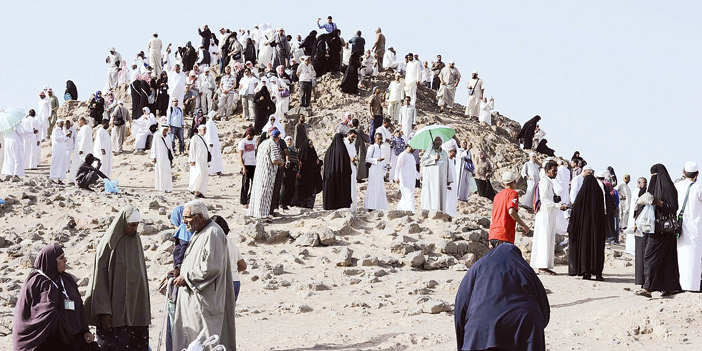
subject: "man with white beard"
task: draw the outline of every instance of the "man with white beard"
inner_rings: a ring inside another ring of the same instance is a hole
[[[174,155],[171,142],[167,140],[168,136],[168,125],[162,125],[157,133],[154,134],[150,156],[154,164],[155,176],[155,190],[170,193],[173,189],[171,166],[172,159]]]
[[[92,128],[87,123],[84,117],[80,117],[78,121],[78,132],[76,136],[74,149],[68,179],[69,183],[76,183],[76,176],[78,169],[83,163],[86,155],[93,152],[93,141]]]
[[[188,190],[195,195],[196,198],[204,198],[203,193],[206,191],[208,179],[208,154],[209,152],[207,144],[204,138],[206,131],[206,125],[200,125],[198,128],[198,134],[193,136],[190,140],[189,149],[189,155],[190,173]]]
[[[40,140],[40,124],[33,109],[30,110],[21,123],[23,132],[21,134],[23,145],[23,161],[20,166],[24,169],[35,169],[39,166],[41,155]]]
[[[406,65],[405,82],[404,80],[405,86],[404,87],[405,95],[411,98],[411,103],[415,106],[416,100],[416,96],[417,88],[420,84],[421,72],[421,63],[419,60],[415,60],[413,54],[409,53],[407,56],[408,61]]]
[[[483,98],[484,88],[482,79],[478,78],[478,72],[473,70],[472,77],[468,83],[468,94],[469,96],[467,106],[466,104],[465,116],[470,118],[475,117],[476,119],[479,117],[480,107],[481,102]]]
[[[221,146],[218,134],[218,129],[213,118],[216,114],[216,111],[211,111],[206,122],[206,132],[204,138],[208,146],[210,152],[212,156],[212,160],[209,166],[208,174],[211,175],[216,174],[221,176],[224,169],[221,151]]]
[[[41,142],[47,138],[49,123],[49,119],[51,115],[51,100],[46,95],[44,91],[40,91],[39,96],[38,107],[36,113],[36,117],[38,121],[39,137]]]
[[[397,121],[398,125],[400,125],[400,107],[401,107],[404,95],[404,85],[401,81],[401,74],[395,74],[395,80],[391,82],[388,87],[388,113],[393,121]]]
[[[357,152],[355,146],[355,140],[357,136],[357,131],[353,129],[348,132],[344,141],[349,156],[351,167],[352,172],[350,181],[352,202],[350,208],[353,213],[357,210],[357,194],[356,185],[357,167],[358,159]]]
[[[112,179],[112,166],[113,162],[112,143],[110,136],[107,130],[109,127],[109,120],[105,119],[103,123],[96,133],[94,145],[92,153],[96,159],[100,160],[100,171],[109,178]]]
[[[52,153],[50,167],[50,178],[53,182],[54,180],[59,184],[63,184],[62,180],[66,177],[67,164],[66,153],[66,143],[68,139],[63,129],[64,123],[62,119],[56,121],[57,128],[52,129],[51,141],[52,149]]]
[[[529,161],[526,162],[522,168],[521,172],[521,176],[527,180],[527,187],[526,192],[522,199],[519,203],[524,207],[533,210],[534,191],[536,184],[538,184],[540,180],[539,167],[536,161],[536,152],[530,152],[529,157]]]
[[[155,31],[153,34],[153,38],[149,40],[148,45],[148,49],[149,55],[148,53],[149,62],[150,66],[154,69],[154,73],[158,78],[162,70],[161,62],[162,42],[158,37],[158,35]]]
[[[122,59],[121,55],[113,47],[109,49],[110,55],[106,58],[106,62],[108,66],[108,79],[107,86],[110,90],[117,86],[119,73],[121,69]],[[169,81],[170,84],[170,78]]]
[[[413,150],[409,144],[407,144],[405,150],[398,157],[394,171],[394,181],[399,185],[401,196],[401,198],[397,206],[397,210],[404,211],[410,211],[415,214],[416,208],[414,190],[415,189],[416,181],[420,176],[419,172],[417,171],[415,158],[413,154]]]
[[[448,164],[448,153],[442,149],[443,139],[439,136],[435,136],[432,147],[425,151],[421,159],[422,173],[422,179],[421,208],[424,210],[440,210],[447,213],[446,205],[447,193],[454,180],[455,169],[451,174]],[[457,196],[454,192],[453,196]]]

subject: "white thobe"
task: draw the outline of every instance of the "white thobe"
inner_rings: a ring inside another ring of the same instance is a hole
[[[376,144],[373,144],[368,147],[365,162],[371,164],[368,174],[368,182],[364,206],[366,209],[377,210],[388,210],[388,205],[384,184],[385,166],[385,161],[379,161],[379,158],[383,158],[383,153],[380,146]]]
[[[185,92],[185,88],[186,78],[185,74],[182,70],[177,73],[173,70],[174,71],[168,71],[168,84],[169,88],[168,91],[168,95],[171,101],[173,101],[173,98],[178,98],[179,106],[182,108],[184,107],[183,100]]]
[[[569,199],[574,203],[579,192],[582,186],[584,181],[584,178],[581,173],[581,175],[577,176],[571,180],[570,188]]]
[[[65,179],[67,167],[66,150],[66,146],[67,138],[63,129],[64,128],[53,128],[51,137],[52,151],[50,169],[50,179],[58,179],[60,180]]]
[[[37,168],[40,162],[41,152],[41,147],[37,144],[40,140],[40,134],[33,131],[35,130],[39,131],[40,127],[37,117],[25,116],[21,124],[23,132],[21,134],[24,147],[23,148],[25,157],[23,157],[23,163],[21,166],[25,169],[33,169]]]
[[[400,109],[402,102],[404,98],[404,83],[395,80],[389,83],[388,90],[388,113],[390,117],[393,121],[397,121],[398,125],[400,125]]]
[[[357,183],[356,177],[357,173],[357,166],[355,162],[352,161],[350,162],[352,171],[350,183],[351,191],[352,203],[350,207],[351,211],[357,211],[357,191],[356,186],[357,188],[356,182]],[[357,157],[357,153],[355,143],[352,143],[347,139],[345,137],[344,142],[350,159]]]
[[[162,69],[161,63],[162,41],[156,37],[152,37],[148,43],[148,47],[149,55],[148,55],[150,66],[154,69],[154,73],[158,78]]]
[[[468,101],[466,106],[465,115],[478,117],[479,115],[480,104],[482,97],[482,92],[481,92],[484,88],[482,79],[476,78],[472,78],[468,83],[469,91],[469,96]],[[470,93],[470,88],[474,89],[472,95]]]
[[[405,95],[411,97],[411,104],[414,105],[416,104],[416,100],[417,84],[421,77],[421,63],[417,60],[414,60],[407,62],[406,66],[405,81],[405,85],[404,89],[405,91]]]
[[[80,166],[84,162],[85,156],[89,153],[93,153],[93,143],[92,128],[86,124],[80,128],[77,134],[70,168],[68,180],[70,182],[75,182],[75,177]]]
[[[221,146],[220,141],[218,135],[218,129],[214,121],[210,118],[206,123],[206,133],[204,137],[210,152],[212,156],[212,160],[209,166],[208,171],[210,175],[213,174],[224,171],[223,162],[221,151]]]
[[[493,102],[492,100],[487,102],[481,101],[480,106],[480,110],[478,118],[480,122],[483,122],[489,125],[491,125],[491,115],[492,111],[494,108],[494,100]]]
[[[120,67],[123,63],[123,59],[119,53],[115,51],[115,53],[108,56],[108,63],[107,61],[108,68],[108,75],[107,88],[109,88],[104,90],[113,89],[118,83],[118,76]],[[119,60],[119,66],[116,64]],[[141,67],[143,68],[143,64]]]
[[[38,122],[39,138],[41,142],[47,138],[49,124],[49,120],[52,111],[51,106],[51,100],[48,96],[43,99],[39,99],[38,106],[35,117]]]
[[[415,106],[411,105],[405,105],[400,108],[399,117],[400,121],[399,125],[402,130],[404,138],[408,140],[413,130],[413,127],[416,123],[416,110]]]
[[[631,191],[627,183],[622,182],[617,185],[617,190],[619,195],[620,213],[620,227],[626,228],[628,224],[629,213],[630,209],[631,199]]]
[[[522,168],[521,172],[521,176],[527,180],[527,187],[526,192],[521,201],[520,200],[521,205],[533,210],[534,190],[536,184],[540,181],[539,167],[537,163],[531,161],[527,161]],[[532,178],[531,180],[526,177]]]
[[[24,161],[25,157],[24,146],[24,139],[29,136],[34,137],[33,130],[27,131],[24,129],[23,124],[19,124],[13,130],[3,133],[3,138],[2,149],[4,154],[2,167],[0,171],[1,174],[11,176],[24,176]]]
[[[392,51],[388,50],[386,50],[383,59],[383,66],[394,70],[397,70],[399,63],[396,62],[396,56]]]
[[[562,189],[562,193],[558,194],[561,198],[561,203],[566,204],[566,205],[571,203],[569,193],[570,175],[571,173],[565,165],[560,165],[557,170],[558,172],[555,180],[559,183]]]
[[[76,135],[76,131],[72,125],[68,130],[64,129],[64,133],[65,132],[67,137],[66,148],[66,159],[67,171],[68,169],[69,171],[72,160],[73,151],[75,147]],[[69,131],[71,133],[69,138],[69,136],[68,135]]]
[[[433,148],[424,152],[421,159],[422,171],[422,177],[421,208],[424,210],[440,210],[446,212],[447,187],[451,185],[454,181],[455,170],[451,174],[448,167],[448,153],[442,149],[439,153]],[[440,155],[439,160],[435,160],[437,155]]]
[[[458,196],[457,187],[455,183],[447,185],[451,188],[447,190],[445,204],[445,211],[448,215],[452,217],[456,217],[458,213],[457,212]],[[455,175],[456,171],[456,157],[448,159],[448,171],[450,175]]]
[[[556,223],[560,210],[559,205],[553,201],[554,192],[551,178],[545,177],[539,181],[539,194],[541,203],[540,208],[535,216],[534,231],[530,266],[536,269],[549,269],[554,267]]]
[[[138,119],[131,121],[131,130],[134,137],[134,146],[135,150],[145,150],[148,136],[153,134],[149,128],[152,124],[157,124],[157,121],[155,117],[151,112],[147,115],[143,115]]]
[[[413,154],[403,151],[398,157],[398,158],[394,172],[394,180],[399,182],[401,198],[397,205],[397,210],[404,211],[410,211],[414,214],[416,210],[415,197],[415,191],[416,181],[419,177],[419,173],[416,168],[416,161]]]
[[[94,146],[93,149],[93,156],[101,161],[101,166],[99,170],[109,178],[112,180],[112,170],[113,164],[112,143],[110,135],[107,130],[103,128],[99,128],[96,133]]]
[[[153,138],[150,154],[151,159],[156,160],[154,168],[155,172],[155,190],[160,191],[173,191],[173,186],[171,168],[171,164],[168,157],[168,150],[170,150],[173,155],[172,144],[166,137],[163,137],[161,133],[157,133]]]
[[[675,184],[678,195],[678,210],[682,210],[685,198],[689,188],[689,193],[683,216],[682,234],[677,241],[677,248],[680,283],[682,290],[695,291],[700,291],[700,281],[702,274],[702,185],[699,181],[690,187],[691,180],[686,179]]]
[[[389,170],[392,152],[390,141],[392,138],[392,134],[385,126],[381,126],[375,130],[375,134],[380,133],[383,138],[383,142],[381,146],[382,156],[384,159],[383,163],[387,166],[388,170]],[[374,136],[370,137],[374,139]]]
[[[199,135],[195,135],[190,139],[189,148],[190,173],[188,190],[192,192],[199,192],[204,194],[206,190],[208,181],[208,169],[207,154],[208,150],[203,137]],[[196,163],[193,166],[192,163]]]

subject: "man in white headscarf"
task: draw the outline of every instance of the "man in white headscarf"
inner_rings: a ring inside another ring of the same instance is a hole
[[[128,109],[124,105],[122,101],[118,101],[118,106],[115,107],[111,114],[110,120],[110,124],[112,127],[111,136],[113,144],[113,152],[116,154],[121,154],[123,151],[123,146],[125,133],[125,129],[131,124],[131,120]]]
[[[405,82],[404,80],[405,86],[404,87],[405,95],[411,98],[411,102],[414,106],[416,103],[416,96],[417,89],[420,83],[421,73],[421,63],[419,60],[415,60],[413,54],[409,53],[407,56],[408,61],[406,65]]]
[[[66,146],[67,138],[63,129],[64,121],[60,119],[56,121],[58,128],[53,128],[51,137],[52,151],[50,170],[50,179],[58,182],[56,183],[63,184],[62,180],[66,177],[67,164],[66,153]]]
[[[172,144],[168,138],[169,127],[166,125],[162,125],[159,131],[154,135],[151,148],[150,157],[155,165],[154,167],[155,173],[155,191],[171,192],[173,189],[171,166],[172,159],[174,154],[172,148]]]
[[[217,113],[214,111],[210,111],[206,124],[206,132],[204,138],[208,145],[209,150],[212,156],[212,160],[209,166],[208,174],[211,175],[216,174],[221,175],[224,169],[221,151],[221,146],[218,134],[218,128],[213,118]]]
[[[466,106],[465,115],[467,117],[475,117],[476,119],[479,117],[480,109],[480,105],[483,98],[484,88],[482,79],[478,78],[478,72],[473,70],[472,77],[468,83],[468,101]]]
[[[30,137],[34,137],[33,129],[26,130],[23,123],[15,125],[14,129],[2,133],[2,151],[4,155],[2,166],[0,169],[0,174],[6,176],[5,180],[8,181],[11,179],[16,183],[20,180],[19,176],[24,176],[24,164],[26,157],[24,143],[24,139]]]
[[[619,197],[620,209],[620,221],[622,229],[627,229],[628,225],[629,217],[629,213],[631,205],[632,195],[631,191],[628,185],[631,179],[630,174],[625,174],[621,183],[617,184],[616,189],[618,193]]]
[[[109,120],[104,120],[102,125],[96,132],[95,140],[93,150],[93,154],[95,158],[100,160],[101,165],[99,169],[103,174],[112,180],[112,166],[113,162],[112,143],[110,136],[107,130],[109,127]]]
[[[398,157],[394,171],[394,181],[399,185],[401,196],[401,198],[397,205],[397,210],[404,211],[410,211],[415,214],[416,209],[414,189],[415,189],[416,181],[420,176],[419,172],[417,171],[415,158],[413,154],[413,150],[408,142],[405,149]]]
[[[448,184],[446,195],[445,204],[445,211],[449,216],[453,217],[457,217],[458,194],[457,187],[455,184],[455,178],[454,183]],[[450,176],[455,177],[457,164],[457,147],[458,145],[454,144],[448,148],[448,159],[447,161],[448,167],[447,169]],[[459,161],[458,165],[460,165]]]
[[[148,56],[150,65],[153,69],[156,76],[159,77],[162,70],[161,54],[162,50],[162,41],[158,38],[158,34],[154,31],[153,36],[148,43]]]
[[[585,177],[594,173],[593,169],[590,165],[586,165],[583,169],[583,171],[580,175],[575,177],[571,180],[570,187],[569,198],[571,202],[575,202],[575,200],[579,191],[582,186]]]
[[[109,49],[110,54],[106,57],[106,62],[108,66],[108,80],[107,85],[108,89],[112,89],[117,86],[119,73],[121,69],[121,65],[123,60],[120,54],[113,47]]]
[[[22,127],[22,131],[20,134],[22,138],[24,149],[23,147],[24,152],[23,163],[19,166],[25,169],[36,169],[40,163],[41,155],[41,146],[40,148],[41,137],[40,132],[41,124],[34,110],[30,109],[28,113],[22,121],[21,123]]]
[[[51,99],[47,97],[45,91],[40,91],[39,96],[38,107],[36,113],[36,118],[38,122],[39,135],[40,141],[46,140],[48,133],[49,121],[51,114]]]
[[[80,117],[78,121],[78,132],[76,136],[75,143],[68,179],[69,183],[76,183],[76,176],[78,169],[83,163],[86,155],[93,152],[93,141],[92,128],[87,123],[84,117]]]
[[[402,129],[403,134],[409,138],[409,136],[412,132],[416,123],[416,116],[417,114],[416,109],[409,96],[404,98],[403,105],[400,109],[399,117],[399,121],[398,128]]]
[[[198,128],[198,134],[193,136],[190,140],[189,149],[189,155],[190,173],[188,190],[198,198],[204,198],[204,192],[206,191],[208,180],[208,156],[209,152],[207,144],[204,138],[206,131],[206,125],[200,125]]]
[[[450,111],[452,110],[455,98],[455,92],[461,77],[460,73],[456,67],[453,60],[450,60],[448,66],[445,67],[439,72],[440,86],[437,94],[438,104],[442,113],[444,110],[444,105]]]
[[[352,171],[350,180],[352,203],[349,209],[354,212],[357,210],[357,182],[356,178],[357,172],[357,165],[359,161],[355,145],[355,141],[357,137],[357,131],[352,129],[348,132],[344,141],[349,157]]]
[[[364,202],[364,208],[370,210],[388,210],[388,205],[383,178],[386,173],[386,168],[388,159],[386,159],[382,150],[382,145],[385,139],[381,133],[375,133],[374,138],[375,143],[368,146],[365,162],[371,164],[368,173],[368,179],[366,195]]]
[[[172,100],[177,99],[178,102],[182,103],[181,107],[185,108],[185,104],[184,100],[186,79],[185,73],[181,70],[181,66],[179,64],[175,64],[173,70],[168,71],[168,95]]]
[[[520,204],[524,207],[533,210],[534,192],[535,186],[539,183],[540,179],[539,167],[536,161],[536,152],[530,152],[529,157],[529,161],[526,162],[522,168],[521,172],[521,176],[527,180],[527,187],[525,195],[521,198]]]
[[[446,213],[446,207],[447,191],[454,181],[454,172],[449,172],[448,159],[448,153],[442,149],[443,139],[438,135],[434,140],[432,147],[425,151],[421,159],[422,173],[422,183],[421,206],[422,210],[440,210]]]

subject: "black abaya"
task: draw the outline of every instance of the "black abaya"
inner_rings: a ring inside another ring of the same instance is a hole
[[[332,142],[326,152],[324,162],[323,195],[323,208],[326,210],[333,210],[341,208],[348,208],[352,205],[351,189],[352,179],[351,181],[352,172],[349,155],[345,143],[343,134],[337,133],[334,137]]]
[[[275,112],[275,105],[271,99],[270,94],[266,86],[263,86],[259,91],[254,94],[254,111],[255,117],[254,126],[255,134],[257,135],[261,134],[263,128],[269,120],[269,116]],[[262,132],[268,132],[267,130]]]
[[[528,150],[532,148],[533,139],[537,123],[540,121],[541,117],[537,115],[531,119],[524,124],[517,137],[517,140],[524,144],[524,149]]]
[[[535,151],[539,153],[544,154],[548,156],[555,156],[555,151],[547,146],[547,141],[546,139],[542,139],[537,147]],[[526,144],[525,145],[525,149],[527,149]]]
[[[316,77],[320,77],[330,71],[329,64],[329,58],[328,54],[327,47],[328,34],[324,34],[319,36],[316,41],[314,45],[312,56],[312,63],[315,69]]]
[[[358,84],[359,78],[358,73],[360,65],[360,56],[356,55],[352,55],[349,61],[349,65],[347,66],[340,86],[342,91],[346,93],[353,94],[358,94]]]
[[[169,105],[168,84],[167,75],[162,75],[162,77],[158,79],[157,84],[156,109],[155,113],[158,113],[157,116],[165,116]]]
[[[321,167],[318,163],[319,159],[315,149],[308,142],[299,151],[298,156],[301,163],[300,172],[300,178],[298,184],[297,193],[301,206],[311,208],[313,205],[315,195],[319,193],[322,189],[322,184]]]
[[[307,37],[305,37],[300,46],[303,50],[304,51],[304,55],[309,56],[311,56],[313,51],[314,45],[316,41],[317,31],[313,30],[314,31],[311,31]]]
[[[590,175],[584,178],[583,184],[573,204],[568,230],[569,236],[569,248],[568,252],[569,264],[569,275],[601,275],[603,270],[605,255],[605,243],[606,221],[602,190],[594,176]]]
[[[72,100],[77,100],[78,98],[77,90],[76,86],[73,81],[69,80],[66,83],[66,87],[65,94],[69,94]]]
[[[478,193],[481,196],[490,199],[491,201],[494,199],[495,193],[494,189],[492,188],[491,183],[487,180],[480,179],[476,178],[475,180],[476,182]]]

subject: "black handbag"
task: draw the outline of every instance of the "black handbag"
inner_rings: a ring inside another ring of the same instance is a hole
[[[678,220],[675,215],[668,215],[660,218],[656,218],[655,223],[655,232],[665,234],[674,234],[679,235],[682,230],[682,224]]]
[[[162,136],[161,138],[163,142],[166,147],[168,154],[168,158],[171,163],[174,158],[173,154],[170,148],[168,148],[168,146],[164,138]]]

